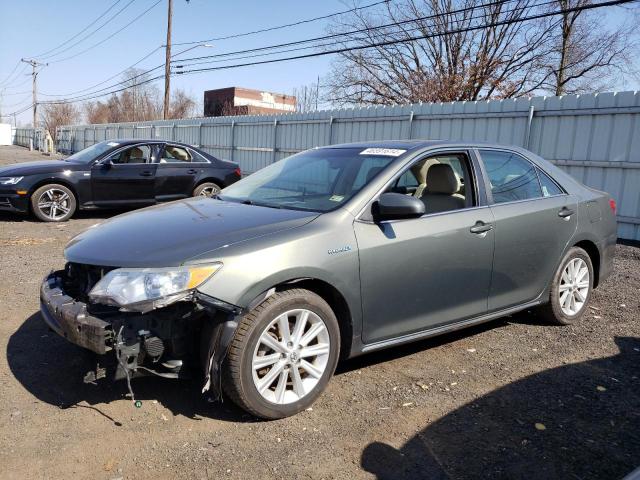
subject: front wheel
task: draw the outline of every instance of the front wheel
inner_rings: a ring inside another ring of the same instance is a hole
[[[267,419],[277,419],[295,414],[309,407],[323,391],[334,372],[339,355],[340,337],[338,322],[331,308],[321,297],[310,291],[302,289],[292,289],[275,293],[241,319],[223,367],[223,388],[232,400],[242,408],[259,417]]]
[[[588,305],[593,287],[594,274],[592,262],[586,251],[578,247],[572,247],[561,261],[551,284],[549,302],[540,308],[540,313],[551,323],[562,325],[568,325],[576,322],[584,315]]]
[[[31,196],[31,205],[33,213],[39,220],[47,222],[62,222],[68,220],[74,213],[77,207],[77,201],[72,191],[64,185],[56,184],[49,184],[38,188]]]

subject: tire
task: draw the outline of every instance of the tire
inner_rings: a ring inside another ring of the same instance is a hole
[[[57,184],[47,184],[37,189],[31,196],[30,200],[31,208],[35,216],[40,220],[46,222],[63,222],[72,217],[76,210],[77,206],[77,201],[75,195],[70,189],[63,185]]]
[[[586,251],[578,247],[572,247],[563,258],[553,278],[550,290],[548,303],[539,307],[539,314],[550,323],[558,325],[568,325],[578,322],[583,316],[587,310],[593,288],[594,272],[593,266],[590,258]],[[577,277],[571,277],[570,263],[574,266]],[[584,273],[585,266],[588,272],[588,279],[580,278]],[[561,290],[566,293],[566,301],[562,302]],[[578,287],[583,284],[587,290]],[[570,299],[573,295],[573,304]],[[580,298],[585,300],[580,302]],[[575,309],[575,313],[570,312]]]
[[[255,416],[265,419],[278,419],[293,415],[309,407],[321,394],[335,370],[339,355],[340,337],[338,321],[330,307],[322,298],[310,291],[302,289],[291,289],[275,293],[241,318],[224,363],[222,373],[222,383],[224,391],[234,403]],[[291,339],[284,354],[285,339],[279,326],[283,324],[279,317],[288,312],[286,323]],[[278,345],[281,352],[262,343],[266,338],[270,344]],[[295,327],[299,322],[305,326],[299,334]],[[326,353],[302,357],[314,351],[319,352],[326,350]],[[260,362],[265,362],[266,367],[254,366],[256,359]],[[319,331],[314,337],[312,330]],[[313,377],[308,371],[314,371]]]
[[[221,187],[215,183],[211,182],[204,182],[199,185],[194,189],[193,193],[193,197],[202,196],[210,197],[217,194],[221,191]]]

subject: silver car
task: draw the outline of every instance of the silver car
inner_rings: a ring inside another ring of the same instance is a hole
[[[132,398],[131,378],[144,374],[175,378],[193,375],[196,366],[204,372],[204,390],[216,396],[224,394],[257,417],[272,419],[292,415],[310,406],[323,391],[339,360],[455,330],[534,307],[551,323],[575,323],[584,314],[592,292],[611,272],[616,238],[615,202],[605,193],[588,188],[548,162],[524,149],[498,145],[436,141],[399,141],[340,145],[309,150],[272,164],[223,190],[217,197],[182,200],[114,217],[74,238],[65,249],[66,269],[49,274],[41,286],[42,315],[47,324],[66,339],[101,355],[84,377],[89,382],[108,375],[127,380]]]

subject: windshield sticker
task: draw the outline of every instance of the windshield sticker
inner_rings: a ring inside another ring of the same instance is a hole
[[[337,202],[341,202],[344,198],[344,196],[342,195],[332,195],[329,199],[330,201]]]
[[[368,148],[359,153],[362,155],[379,155],[397,157],[405,153],[407,150],[402,149],[378,148]]]
[[[108,146],[115,147],[119,145],[119,143],[115,142],[108,142],[107,144]]]

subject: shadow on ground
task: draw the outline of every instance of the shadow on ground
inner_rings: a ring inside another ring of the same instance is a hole
[[[125,381],[113,382],[109,379],[99,380],[96,385],[83,383],[83,376],[96,365],[96,358],[91,352],[71,344],[47,328],[38,311],[29,317],[9,339],[7,350],[8,364],[13,374],[23,387],[41,401],[62,408],[91,408],[118,425],[118,421],[109,417],[99,409],[99,405],[124,398],[127,391]],[[202,383],[197,372],[194,379],[175,381],[151,376],[134,379],[132,383],[136,398],[143,401],[156,400],[177,415],[181,415],[190,418],[206,417],[230,421],[251,421],[256,420],[228,401],[211,403],[201,392]],[[525,312],[520,314],[433,338],[369,354],[341,362],[335,374],[339,374],[393,360],[504,325],[507,321],[527,323],[537,323],[536,317]]]
[[[494,391],[452,412],[428,426],[398,449],[380,442],[370,443],[362,453],[361,466],[381,480],[392,479],[509,478],[544,479],[559,478],[586,479],[611,479],[622,478],[640,464],[640,384],[638,368],[640,360],[640,338],[617,337],[615,341],[620,351],[618,355],[551,369],[528,377]]]
[[[100,410],[100,405],[125,398],[127,391],[125,381],[112,382],[109,378],[100,380],[94,385],[83,383],[84,374],[95,365],[95,356],[90,352],[72,344],[48,329],[38,311],[27,319],[9,339],[7,349],[7,361],[12,373],[25,389],[41,401],[62,408],[91,408],[119,426],[117,419],[113,419]],[[203,417],[238,422],[253,419],[228,401],[211,403],[201,394],[202,384],[199,377],[192,380],[169,380],[157,377],[135,378],[132,383],[137,400],[146,401],[156,400],[174,414],[196,419]]]

